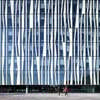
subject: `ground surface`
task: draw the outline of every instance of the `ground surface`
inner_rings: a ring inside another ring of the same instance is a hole
[[[47,93],[43,94],[44,93],[40,94],[42,93],[36,93],[38,94],[34,93],[32,94],[0,94],[0,100],[100,100],[100,94],[88,94],[84,93],[86,94],[82,93],[81,94],[77,93],[69,93],[68,96],[63,95],[65,94],[60,94],[60,97],[57,93],[55,94],[47,94],[49,93],[45,94]]]

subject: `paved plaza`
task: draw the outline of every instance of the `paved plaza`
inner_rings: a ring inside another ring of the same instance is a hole
[[[46,94],[40,93],[33,93],[31,94],[0,94],[0,100],[100,100],[100,94],[88,94],[84,93],[86,94],[82,93],[81,94],[79,93],[69,93],[68,96],[63,95],[65,94],[60,94],[60,97],[57,93],[53,94],[50,94],[46,93],[48,94],[44,93]]]

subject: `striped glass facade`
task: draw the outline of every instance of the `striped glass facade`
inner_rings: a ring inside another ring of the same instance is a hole
[[[66,81],[68,85],[100,85],[100,8],[99,3],[100,5],[100,0],[0,0],[0,85],[66,85]]]

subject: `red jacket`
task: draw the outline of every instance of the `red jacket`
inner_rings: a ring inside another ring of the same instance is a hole
[[[64,92],[68,92],[68,88],[65,87],[64,90]]]

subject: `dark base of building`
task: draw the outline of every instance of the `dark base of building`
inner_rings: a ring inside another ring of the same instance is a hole
[[[59,88],[60,88],[60,92],[62,93],[65,86],[63,85],[57,86],[43,85],[28,85],[30,86],[22,85],[17,86],[13,85],[15,86],[9,86],[11,85],[7,86],[9,85],[5,86],[0,86],[0,93],[27,93],[25,92],[30,93],[58,93],[59,92]],[[69,91],[69,93],[100,93],[100,85],[96,86],[83,85],[79,86],[81,85],[70,85],[69,87],[68,85]]]

